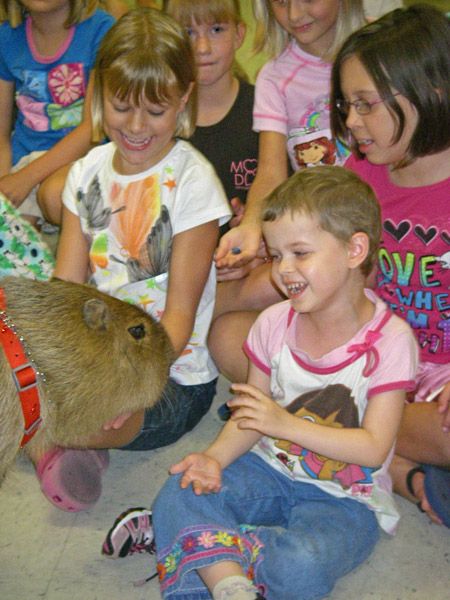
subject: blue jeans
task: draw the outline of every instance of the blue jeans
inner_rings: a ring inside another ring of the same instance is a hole
[[[205,600],[211,598],[196,569],[224,560],[238,562],[267,600],[315,600],[329,594],[338,578],[351,571],[370,555],[379,537],[379,530],[374,513],[363,504],[351,499],[334,497],[312,484],[292,481],[272,468],[257,456],[250,452],[237,460],[223,472],[222,489],[218,494],[196,496],[190,488],[182,490],[179,485],[179,476],[170,477],[156,498],[153,508],[153,517],[161,591],[164,598],[174,600]]]
[[[183,435],[194,428],[208,411],[210,407],[216,392],[217,379],[207,383],[188,386],[179,384],[170,379],[164,390],[161,397],[156,405],[145,411],[143,427],[135,439],[119,449],[124,450],[142,451],[155,449],[175,442]]]

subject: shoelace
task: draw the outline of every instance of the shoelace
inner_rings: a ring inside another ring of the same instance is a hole
[[[153,579],[157,577],[158,573],[156,571],[155,573],[148,577],[144,579],[138,580],[134,582],[133,581],[133,586],[136,587],[141,587]]]
[[[156,550],[154,540],[149,543],[149,538],[143,533],[138,539],[130,550],[130,554],[147,552],[149,554],[155,554]],[[133,584],[134,587],[140,587],[144,585],[153,579],[157,577],[158,573],[156,572],[148,577],[140,580],[135,581]]]
[[[133,545],[129,550],[129,554],[140,553],[146,552],[150,554],[155,554],[155,545],[153,540],[149,544],[150,539],[144,533]]]

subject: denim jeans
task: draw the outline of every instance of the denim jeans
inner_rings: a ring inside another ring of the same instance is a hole
[[[237,561],[267,600],[312,600],[324,597],[331,591],[337,579],[352,570],[370,555],[379,537],[379,529],[374,513],[363,504],[353,499],[333,497],[313,484],[293,481],[266,464],[262,459],[250,452],[240,458],[223,471],[222,490],[216,494],[196,496],[190,488],[180,489],[178,475],[169,478],[156,499],[153,508],[153,517],[161,591],[164,598],[174,600],[205,600],[212,597],[197,573],[197,569],[224,560]]]
[[[207,383],[187,386],[179,384],[170,379],[164,390],[162,395],[157,404],[145,411],[143,427],[135,439],[119,449],[124,450],[142,451],[155,449],[175,442],[184,434],[194,428],[208,411],[216,392],[217,379]]]

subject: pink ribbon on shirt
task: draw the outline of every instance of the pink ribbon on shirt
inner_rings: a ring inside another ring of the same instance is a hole
[[[362,374],[367,377],[373,373],[379,364],[379,353],[374,345],[383,335],[377,331],[369,330],[367,333],[363,342],[349,346],[346,351],[356,353],[358,356],[366,353],[366,363]]]

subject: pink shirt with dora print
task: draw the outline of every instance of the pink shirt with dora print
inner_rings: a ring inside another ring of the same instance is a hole
[[[418,360],[418,348],[411,328],[388,310],[385,304],[369,289],[365,293],[375,305],[375,316],[349,342],[314,360],[297,347],[296,340],[301,333],[298,329],[297,315],[288,301],[276,304],[261,313],[251,330],[244,347],[249,360],[270,377],[271,392],[273,399],[293,415],[331,427],[360,427],[370,397],[392,390],[413,390]],[[388,467],[393,453],[379,468],[371,468],[329,459],[285,440],[279,440],[264,436],[252,450],[278,471],[290,478],[312,484],[337,497],[348,497],[367,504],[375,512],[381,527],[393,534],[399,518],[392,496]]]

